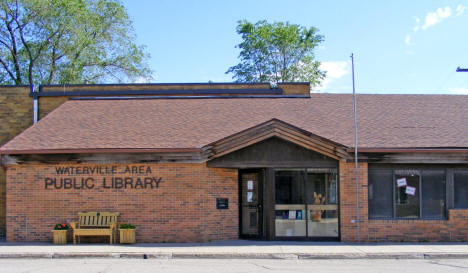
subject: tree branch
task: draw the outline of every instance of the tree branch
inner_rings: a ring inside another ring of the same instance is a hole
[[[11,50],[10,50],[14,65],[15,70],[16,78],[13,77],[14,80],[16,84],[20,84],[22,83],[22,79],[20,67],[18,60],[17,49],[16,39],[14,31],[12,30],[11,23],[13,22],[13,18],[9,21],[7,20],[8,16],[8,12],[9,11],[5,10],[6,16],[4,22],[7,28],[9,33],[12,46]]]
[[[0,58],[0,62],[13,81],[16,83],[17,81],[15,77],[14,76],[14,75],[8,67],[6,63],[3,59]]]

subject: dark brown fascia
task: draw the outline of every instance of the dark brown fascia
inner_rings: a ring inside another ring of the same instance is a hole
[[[0,154],[62,154],[66,154],[89,153],[200,153],[202,149],[196,148],[140,148],[142,149],[134,148],[95,148],[91,149],[50,149],[28,150],[0,150]]]
[[[358,148],[358,153],[407,153],[411,152],[432,153],[468,153],[468,148],[444,148],[440,147],[438,148]],[[353,148],[348,148],[345,150],[349,153],[354,153],[355,149]]]

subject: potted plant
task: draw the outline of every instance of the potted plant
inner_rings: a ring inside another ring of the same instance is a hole
[[[119,225],[120,243],[123,244],[133,244],[136,242],[135,235],[136,226],[128,223],[124,223]]]
[[[67,223],[63,222],[61,223],[57,223],[52,231],[53,233],[53,243],[56,244],[66,244],[67,242],[67,237],[68,231],[70,227]]]

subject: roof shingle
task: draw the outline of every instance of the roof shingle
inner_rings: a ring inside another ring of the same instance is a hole
[[[72,100],[66,102],[37,123],[0,148],[1,151],[49,150],[62,149],[147,149],[200,148],[215,141],[275,118],[286,122],[317,135],[349,147],[354,147],[352,99],[351,94],[311,94],[311,98],[293,99],[280,98],[270,99],[149,99],[127,100]],[[359,148],[468,148],[468,96],[456,95],[369,95],[361,94],[357,96],[359,144]]]

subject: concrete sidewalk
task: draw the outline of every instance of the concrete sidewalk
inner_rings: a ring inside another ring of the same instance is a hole
[[[149,258],[172,259],[206,258],[215,259],[360,259],[433,259],[456,258],[468,258],[468,243],[386,243],[364,244],[354,244],[334,242],[294,242],[276,241],[272,242],[239,240],[225,241],[195,244],[181,243],[117,245],[100,244],[56,245],[45,243],[0,243],[0,258],[138,258],[145,259]]]

